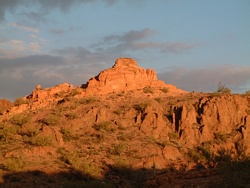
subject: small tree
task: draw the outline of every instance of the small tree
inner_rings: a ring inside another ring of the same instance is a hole
[[[232,91],[223,84],[219,83],[217,91],[219,93],[226,94],[230,94],[231,92]]]

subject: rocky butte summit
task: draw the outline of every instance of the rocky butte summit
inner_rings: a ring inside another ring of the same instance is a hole
[[[118,58],[115,63],[113,67],[102,71],[96,76],[90,79],[86,84],[82,84],[81,88],[77,88],[81,96],[92,95],[105,94],[113,92],[120,92],[125,91],[138,90],[142,89],[146,87],[150,87],[155,89],[159,89],[163,88],[167,89],[169,94],[179,94],[187,92],[177,88],[173,85],[169,84],[165,84],[164,81],[158,80],[157,76],[155,71],[151,69],[146,69],[139,67],[134,59],[130,58]],[[46,102],[58,100],[58,94],[63,92],[72,91],[75,89],[72,84],[65,83],[49,88],[42,89],[39,84],[34,91],[28,96],[26,98],[35,102]]]
[[[146,69],[139,67],[134,59],[130,58],[118,58],[115,63],[113,67],[102,71],[95,77],[90,79],[87,83],[82,85],[82,88],[86,89],[86,94],[93,93],[104,94],[112,92],[121,91],[125,91],[141,89],[148,86],[155,88],[168,88],[169,91],[173,93],[181,93],[185,91],[178,89],[174,86],[170,84],[166,84],[162,81],[157,79],[157,76],[155,71],[151,69]]]
[[[102,71],[96,76],[88,80],[88,82],[76,88],[71,84],[66,83],[60,84],[50,88],[44,88],[43,89],[41,85],[37,85],[30,95],[24,97],[23,100],[27,100],[26,104],[16,106],[9,110],[10,113],[20,113],[28,109],[33,109],[42,108],[55,103],[59,101],[64,100],[65,96],[73,95],[76,98],[80,98],[85,96],[100,95],[104,95],[110,93],[117,93],[131,91],[136,91],[140,92],[144,89],[151,89],[151,91],[154,91],[154,97],[162,94],[162,90],[167,91],[167,94],[172,96],[187,93],[186,91],[177,88],[173,85],[169,84],[166,84],[162,81],[157,79],[157,75],[155,71],[151,69],[146,69],[139,67],[134,59],[130,58],[118,58],[115,63],[113,67]]]

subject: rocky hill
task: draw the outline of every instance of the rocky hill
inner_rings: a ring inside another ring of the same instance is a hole
[[[207,187],[211,186],[224,187],[250,186],[249,164],[250,146],[250,96],[235,94],[186,92],[170,84],[166,84],[158,79],[155,71],[150,69],[145,70],[137,65],[135,60],[128,58],[119,58],[112,68],[105,70],[82,86],[75,88],[71,85],[66,83],[50,88],[42,88],[39,84],[29,96],[17,99],[14,103],[4,100],[0,100],[0,187],[153,187]]]

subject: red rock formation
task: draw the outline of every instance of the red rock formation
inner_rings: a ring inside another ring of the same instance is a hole
[[[88,81],[87,84],[83,84],[82,87],[86,89],[86,93],[103,94],[112,92],[117,91],[127,91],[132,90],[141,89],[147,86],[154,87],[165,87],[169,88],[171,92],[185,92],[178,89],[174,86],[169,84],[165,84],[164,82],[157,79],[156,71],[149,69],[145,70],[145,69],[138,66],[137,65],[136,61],[131,58],[120,58],[116,60],[115,65],[111,68],[105,70],[101,72],[96,76]]]

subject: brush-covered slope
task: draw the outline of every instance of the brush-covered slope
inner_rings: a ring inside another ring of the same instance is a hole
[[[116,87],[108,88],[117,82],[109,83],[114,77],[113,69],[119,69],[120,73],[128,69],[128,76],[138,66],[130,59],[125,59],[121,65],[119,59],[113,68],[104,71],[81,88],[75,88],[68,84],[59,85],[52,88],[43,89],[39,86],[28,96],[18,100],[13,104],[5,100],[1,102],[2,106],[0,118],[0,187],[33,187],[39,185],[39,187],[149,187],[198,186],[202,187],[215,186],[234,186],[249,185],[250,123],[250,97],[243,95],[190,93],[168,87],[162,82],[158,83],[154,72],[141,70],[145,77],[141,84],[135,90],[120,83],[133,83],[124,75]],[[134,80],[138,78],[134,75]]]

